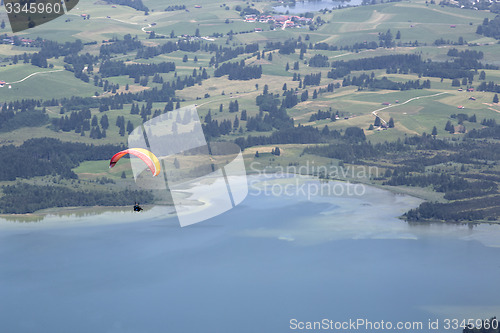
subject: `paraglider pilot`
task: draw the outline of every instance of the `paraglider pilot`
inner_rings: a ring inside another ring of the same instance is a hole
[[[139,212],[143,210],[137,202],[135,202],[134,205],[133,209],[135,210],[133,211]]]

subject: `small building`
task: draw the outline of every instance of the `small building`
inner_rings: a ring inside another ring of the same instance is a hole
[[[468,88],[467,91],[470,92],[474,92],[474,88]]]
[[[465,109],[465,107],[461,105],[456,108],[460,109]]]
[[[470,97],[469,100],[474,101],[477,99],[474,97]]]
[[[391,104],[388,102],[383,102],[382,105],[386,106],[390,106]]]
[[[193,7],[198,9],[203,7],[200,5],[196,5]]]
[[[7,83],[5,81],[0,81],[0,87],[2,87]]]
[[[456,25],[450,25],[450,28],[456,28]]]

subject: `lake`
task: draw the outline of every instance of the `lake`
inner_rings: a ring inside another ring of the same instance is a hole
[[[294,6],[290,6],[282,5],[273,7],[276,12],[281,13],[286,13],[287,11],[291,14],[299,14],[309,12],[316,12],[325,9],[332,9],[337,8],[340,6],[358,6],[362,4],[362,0],[340,1],[334,1],[320,0],[318,1],[297,1]]]
[[[242,204],[222,215],[182,229],[168,207],[157,207],[141,213],[113,211],[96,215],[70,216],[51,215],[39,222],[23,223],[0,219],[0,326],[2,332],[28,333],[149,332],[292,332],[290,320],[305,321],[363,319],[373,321],[423,321],[450,318],[485,318],[500,314],[500,227],[496,225],[410,225],[396,217],[419,204],[422,200],[371,187],[365,187],[362,195],[349,195],[347,189],[356,185],[334,182],[328,185],[346,189],[343,193],[329,194],[300,191],[302,184],[317,186],[320,182],[309,179],[270,179],[250,177],[250,194]],[[279,192],[285,184],[292,184],[287,192]]]

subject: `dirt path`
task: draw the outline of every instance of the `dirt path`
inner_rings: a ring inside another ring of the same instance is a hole
[[[251,92],[241,93],[236,96],[231,95],[227,97],[215,100],[204,102],[206,103],[198,104],[197,107],[198,107],[213,103],[214,103],[227,100],[230,99],[234,99],[251,94],[258,92],[259,91],[253,91]]]
[[[369,19],[361,23],[357,22],[347,22],[342,25],[339,30],[340,33],[345,32],[357,31],[370,30],[376,29],[380,24],[394,16],[393,14],[389,14],[381,13],[375,10]],[[339,21],[335,23],[340,23]]]
[[[13,84],[22,82],[33,76],[40,74],[49,73],[60,72],[65,70],[63,69],[58,69],[60,70],[44,71],[36,72],[31,74],[20,80],[12,82],[8,82],[5,84]]]
[[[402,103],[391,105],[378,109],[372,112],[372,113],[375,117],[379,117],[384,124],[387,124],[387,122],[379,116],[377,114],[377,113],[386,109],[398,106],[404,105],[412,101],[417,100],[423,98],[433,97],[445,94],[450,94],[446,92],[442,92],[440,93],[439,93],[431,95],[421,96],[412,98]]]

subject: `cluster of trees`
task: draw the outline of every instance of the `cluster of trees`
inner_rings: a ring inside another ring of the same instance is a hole
[[[336,121],[336,117],[340,117],[338,109],[336,112],[333,112],[331,108],[329,109],[331,110],[325,111],[318,110],[318,112],[311,115],[309,121],[310,122],[327,119],[331,119],[331,121]]]
[[[235,8],[236,11],[240,12],[240,16],[244,17],[246,15],[260,15],[261,13],[260,11],[256,9],[249,6],[243,8],[239,5],[238,4]]]
[[[186,8],[186,6],[184,5],[171,5],[167,7],[163,10],[166,11],[170,11],[185,10]]]
[[[309,59],[309,66],[314,67],[329,67],[330,65],[329,60],[328,62],[328,57],[324,55],[317,54],[315,55]]]
[[[242,149],[249,147],[260,145],[300,143],[302,144],[311,143],[321,143],[331,139],[340,137],[340,133],[336,130],[330,131],[327,126],[325,130],[321,131],[313,126],[304,126],[300,125],[296,127],[290,127],[275,131],[269,136],[254,136],[250,135],[247,137],[240,137],[235,140],[235,143]]]
[[[237,100],[233,101],[235,102],[231,101],[230,100],[229,107],[229,112],[231,113],[238,112],[239,110],[239,105]]]
[[[74,131],[77,133],[82,133],[90,130],[90,119],[92,118],[90,110],[87,108],[80,111],[72,111],[69,116],[65,115],[61,116],[59,119],[53,118],[52,121],[53,128],[56,130],[61,130],[65,132]]]
[[[124,136],[125,134],[125,120],[124,116],[118,116],[116,120],[116,121],[115,125],[119,128],[119,132],[120,136]],[[129,135],[134,129],[134,126],[130,120],[127,123],[126,130]]]
[[[83,55],[73,54],[65,56],[64,59],[65,64],[64,66],[66,70],[73,72],[75,77],[85,82],[89,82],[89,78],[87,74],[93,72],[93,66],[98,60],[98,56],[93,56],[88,53]]]
[[[453,79],[460,78],[466,78],[471,82],[477,69],[496,69],[499,67],[492,65],[484,65],[477,60],[471,57],[466,58],[458,57],[451,61],[440,62],[424,61],[420,55],[408,54],[402,54],[400,55],[390,55],[344,61],[336,61],[331,64],[334,69],[328,73],[328,77],[335,79],[342,77],[351,73],[351,71],[356,71],[380,69],[385,69],[388,74],[396,73],[405,74],[413,73],[422,76],[446,78]]]
[[[321,71],[320,73],[313,74],[315,73],[309,74],[304,76],[303,80],[302,84],[303,83],[302,87],[304,88],[309,85],[314,86],[316,86],[320,84],[321,78]]]
[[[351,45],[343,45],[341,46],[328,44],[323,42],[320,42],[309,46],[310,49],[324,50],[335,51],[341,50],[353,52],[358,52],[361,50],[371,50],[376,49],[380,47],[384,47],[384,42],[381,44],[374,41],[357,42]],[[413,42],[408,42],[406,43],[398,42],[398,46],[408,45],[409,46],[418,46],[418,41]]]
[[[233,125],[230,120],[225,119],[220,122],[217,120],[212,119],[211,111],[205,116],[204,123],[202,124],[203,132],[207,138],[215,138],[220,136],[230,134],[233,129]]]
[[[299,48],[300,50],[301,48],[301,53],[306,52],[307,46],[308,45],[302,42],[301,43],[301,39],[299,36],[299,40],[292,39],[288,39],[283,42],[279,41],[272,41],[266,42],[266,44],[264,48],[266,51],[279,50],[279,53],[282,54],[286,55],[295,53],[295,49]]]
[[[381,47],[390,48],[396,45],[393,39],[393,35],[389,29],[387,32],[383,33],[379,33],[378,37],[379,39],[379,46]],[[400,39],[401,37],[399,30],[398,32],[398,38],[396,39]]]
[[[224,47],[220,46],[219,48],[215,50],[215,56],[210,59],[209,65],[216,65],[223,62],[233,59],[243,54],[251,54],[255,53],[259,51],[259,46],[256,42],[252,44],[248,44],[244,46],[235,47],[235,48],[228,47]],[[209,49],[214,48],[212,45]]]
[[[34,109],[15,112],[13,111],[0,111],[0,132],[6,132],[15,130],[24,127],[36,127],[41,126],[45,124],[49,121],[49,118],[44,109],[40,110],[36,110]]]
[[[495,83],[496,82],[491,81],[487,83],[483,81],[484,82],[481,82],[477,88],[477,90],[482,91],[491,92],[500,93],[500,85]]]
[[[26,140],[22,145],[17,147],[12,145],[0,146],[0,152],[1,156],[9,157],[0,159],[0,180],[5,181],[11,181],[17,178],[29,178],[38,176],[53,175],[59,175],[64,178],[78,178],[72,169],[78,166],[80,162],[85,161],[101,160],[110,158],[115,153],[125,148],[123,146],[111,145],[102,145],[98,146],[79,143],[61,142],[60,140],[48,138]]]
[[[32,65],[44,68],[48,67],[47,59],[58,57],[64,57],[73,54],[77,54],[82,50],[84,45],[81,40],[77,39],[77,40],[73,42],[59,43],[55,41],[47,40],[42,40],[37,43],[41,48],[39,52],[33,53],[31,56],[31,61]]]
[[[486,118],[481,121],[481,125],[491,127],[496,127],[497,125],[496,120],[492,118]]]
[[[473,123],[477,122],[477,118],[475,114],[474,114],[471,116],[468,115],[463,113],[458,113],[460,114],[454,114],[450,115],[450,118],[455,119],[458,121],[458,124],[463,124],[464,121],[468,121]]]
[[[281,102],[281,106],[285,108],[292,108],[299,103],[299,99],[296,91],[292,89],[285,91],[283,95],[284,97],[282,101]],[[308,93],[307,90],[303,92],[302,93],[302,97],[301,95],[300,102],[308,101],[306,100],[310,97],[308,97]]]
[[[146,64],[126,64],[122,61],[108,61],[103,62],[100,67],[99,72],[103,77],[109,77],[114,76],[127,75],[130,77],[135,77],[143,75],[149,76],[154,75],[157,73],[168,73],[176,70],[175,62],[165,62]]]
[[[386,77],[379,79],[374,78],[373,72],[372,75],[362,74],[358,77],[354,76],[352,78],[349,76],[343,80],[342,86],[348,86],[352,85],[357,86],[360,88],[377,89],[393,90],[397,90],[424,89],[430,89],[431,85],[430,80],[425,80],[421,82],[418,80],[410,80],[406,82],[395,82],[390,80]]]
[[[335,69],[332,74],[328,74],[328,78],[338,78],[350,74],[351,71],[355,71],[381,69],[390,69],[391,72],[396,72],[409,73],[411,68],[418,68],[423,63],[421,56],[412,54],[395,54],[393,55],[379,56],[375,57],[345,61],[344,60],[332,62],[331,66]],[[336,73],[345,73],[344,75],[340,76]]]
[[[163,54],[167,54],[175,51],[194,52],[201,51],[213,53],[214,51],[215,55],[211,59],[209,63],[210,66],[235,58],[242,54],[246,54],[258,52],[260,46],[256,43],[248,44],[244,46],[233,47],[225,46],[217,46],[217,44],[211,43],[206,43],[199,40],[192,41],[188,40],[178,40],[177,42],[169,41],[158,46],[146,47],[140,47],[137,52],[136,58],[141,58],[148,59]],[[172,31],[171,37],[174,38]]]
[[[500,39],[500,15],[497,15],[494,19],[490,20],[487,18],[485,18],[482,24],[478,26],[476,32],[477,34],[481,34],[485,36],[490,37],[497,39]]]
[[[277,47],[280,50],[278,51],[280,54],[287,55],[295,53],[295,50],[298,46],[298,44],[296,40],[290,39],[288,41],[287,39],[284,43],[278,42],[279,43],[279,47]],[[268,49],[267,46],[266,49]]]
[[[497,126],[485,128],[481,130],[478,130],[474,129],[468,132],[466,135],[469,138],[474,138],[478,139],[483,138],[487,138],[500,139],[500,125],[495,125]]]
[[[45,107],[39,109],[42,105],[42,101],[31,99],[22,99],[24,100],[5,103],[3,104],[0,110],[0,132],[5,132],[24,127],[31,127],[40,126],[48,122],[48,116]]]
[[[95,75],[94,78],[94,86],[99,87],[100,87],[106,92],[116,93],[120,86],[117,82],[116,84],[110,82],[107,80],[103,80],[98,77],[100,76]],[[124,87],[126,87],[126,90],[128,90],[127,88],[128,84]]]
[[[411,210],[404,214],[404,216],[407,220],[417,222],[431,220],[441,220],[457,222],[462,221],[474,221],[490,219],[491,220],[495,220],[500,214],[500,207],[498,207],[498,203],[500,200],[500,195],[489,196],[466,200],[459,200],[448,203],[424,202],[417,208]]]
[[[434,173],[430,174],[418,174],[414,175],[410,174],[393,174],[389,180],[382,184],[387,185],[396,186],[401,185],[423,187],[432,186],[435,191],[442,192],[451,192],[455,194],[460,191],[468,190],[483,191],[489,191],[497,188],[496,183],[491,181],[469,181],[461,177],[455,177],[448,174],[440,173]]]
[[[446,40],[443,38],[436,39],[433,43],[433,45],[437,46],[446,45],[462,45],[466,44],[466,43],[463,38],[463,37],[459,36],[458,41]]]
[[[247,80],[260,78],[262,75],[262,66],[249,66],[245,65],[244,59],[239,62],[232,63],[228,62],[222,64],[217,68],[215,69],[214,74],[215,77],[220,77],[228,74],[228,80]]]
[[[133,37],[129,34],[127,34],[123,37],[123,41],[116,38],[107,41],[106,44],[103,43],[100,48],[99,56],[102,60],[108,58],[113,54],[125,54],[132,51],[142,48],[143,44],[139,41],[137,36]]]
[[[480,60],[484,58],[484,53],[481,51],[472,50],[468,50],[460,51],[455,48],[453,48],[448,51],[447,55],[453,57],[458,57],[466,59],[471,59]]]
[[[38,210],[53,207],[97,206],[114,206],[131,205],[135,202],[140,202],[144,204],[152,203],[154,198],[151,192],[142,190],[133,191],[133,190],[106,191],[100,190],[76,190],[60,186],[38,185],[34,185],[23,183],[18,183],[13,185],[2,186],[3,196],[0,197],[0,212],[6,214],[19,214],[32,213]]]
[[[442,139],[438,139],[433,135],[424,134],[421,136],[407,137],[403,140],[374,144],[360,140],[358,144],[350,144],[346,142],[347,130],[343,137],[344,142],[337,142],[333,144],[313,146],[304,149],[304,153],[339,159],[345,162],[350,163],[377,164],[379,160],[389,161],[396,166],[387,168],[382,178],[388,179],[383,184],[394,186],[402,185],[426,187],[431,186],[437,191],[445,193],[445,199],[451,200],[446,203],[426,203],[404,215],[410,221],[423,221],[436,219],[451,221],[467,221],[477,219],[497,219],[500,215],[498,188],[500,178],[495,171],[476,171],[483,169],[485,165],[493,165],[500,157],[500,143],[482,140],[483,138],[500,138],[500,126],[492,123],[492,127],[470,131],[462,142],[453,142]],[[451,163],[462,164],[460,171],[450,172],[441,170],[442,166],[450,167]],[[465,165],[470,165],[474,172],[469,172]],[[454,115],[458,118],[463,118],[463,115]]]
[[[386,124],[387,126],[389,128],[394,128],[394,120],[392,117],[390,118],[388,123],[383,125],[381,119],[379,116],[376,116],[373,124],[374,125],[369,127],[369,130],[373,130],[373,126],[374,126],[376,127],[380,127],[381,126],[386,127]],[[434,134],[432,135],[438,135],[436,134],[438,133]]]
[[[178,43],[170,41],[157,46],[147,47],[139,47],[135,58],[141,59],[139,58],[147,59],[163,54],[167,54],[179,50],[181,42]],[[194,49],[194,51],[198,51],[201,46],[201,42],[192,43],[188,42],[190,47]]]

